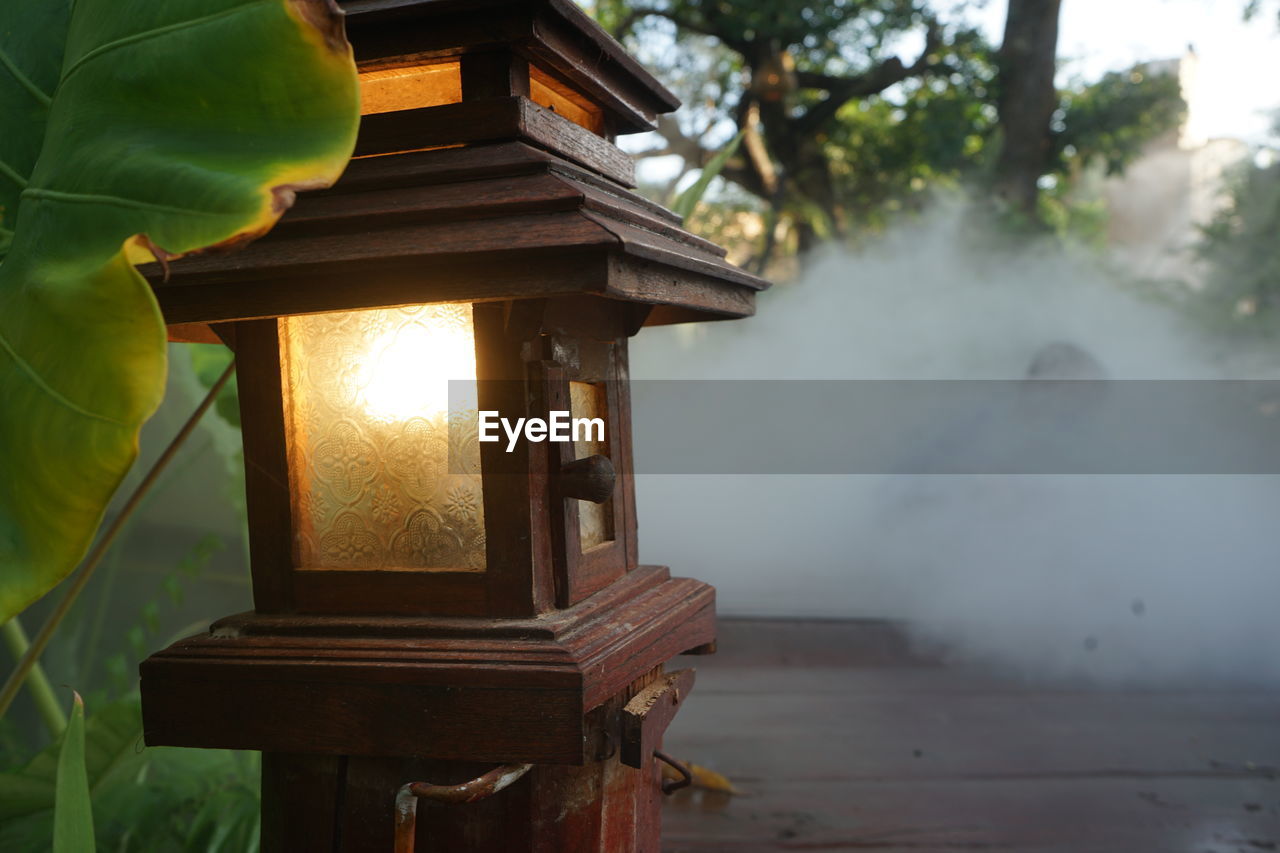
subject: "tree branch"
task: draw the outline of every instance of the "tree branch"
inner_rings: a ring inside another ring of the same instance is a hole
[[[852,78],[800,70],[796,72],[796,80],[799,88],[828,91],[837,90],[849,83]]]
[[[908,66],[895,56],[862,74],[845,78],[807,72],[798,73],[797,78],[801,87],[828,91],[828,96],[794,121],[794,130],[798,133],[814,133],[834,117],[841,107],[850,100],[878,94],[895,84],[927,72],[935,63],[930,58],[942,44],[942,29],[932,21],[927,30],[925,47],[915,62]]]
[[[612,35],[619,40],[625,35],[640,21],[647,17],[660,17],[672,22],[679,28],[696,34],[714,38],[741,55],[747,55],[750,49],[750,42],[732,37],[717,31],[708,24],[674,10],[649,7],[639,7],[631,9],[614,30]]]
[[[698,140],[683,133],[677,121],[669,116],[658,117],[656,132],[668,143],[665,147],[653,149],[634,155],[640,157],[669,156],[674,155],[680,156],[690,168],[701,168],[715,155],[715,151],[704,148]],[[722,178],[737,184],[752,193],[763,197],[767,195],[762,179],[748,158],[739,155],[730,159],[720,173]]]
[[[728,161],[720,173],[720,177],[741,187],[753,195],[768,200],[768,192],[763,185],[759,174],[747,158],[738,155]]]
[[[671,145],[664,146],[640,151],[630,152],[630,156],[634,159],[639,160],[678,155],[680,152],[676,151]]]
[[[656,123],[656,132],[667,142],[666,149],[659,149],[660,153],[651,154],[645,151],[645,156],[679,155],[694,167],[701,167],[714,153],[702,147],[698,139],[684,134],[677,120],[670,115],[658,116]]]

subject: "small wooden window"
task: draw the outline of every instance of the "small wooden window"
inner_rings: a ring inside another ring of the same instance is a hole
[[[598,135],[604,135],[604,125],[603,112],[600,107],[562,81],[535,66],[530,68],[530,97],[534,102],[553,110],[558,114]]]

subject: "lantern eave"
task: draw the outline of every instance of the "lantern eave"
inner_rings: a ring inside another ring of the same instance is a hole
[[[653,307],[648,324],[745,317],[754,313],[754,297],[769,284],[726,261],[724,250],[683,230],[677,216],[583,167],[520,140],[375,157],[354,161],[343,179],[329,191],[304,195],[271,234],[234,253],[195,256],[172,261],[167,279],[157,265],[143,267],[169,324],[212,323],[263,317],[451,301],[482,301],[588,294]]]

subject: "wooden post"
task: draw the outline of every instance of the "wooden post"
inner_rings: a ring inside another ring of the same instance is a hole
[[[635,692],[652,683],[657,674],[652,672],[591,714],[599,757],[581,766],[537,765],[510,787],[477,802],[458,804],[419,801],[416,816],[416,853],[617,853],[621,851],[657,853],[660,845],[661,768],[651,754],[637,768],[623,764],[619,740],[605,733],[617,731],[622,708]],[[414,782],[457,785],[494,769],[492,764],[442,760],[266,753],[263,758],[263,853],[392,853],[395,836],[395,799],[402,786]]]

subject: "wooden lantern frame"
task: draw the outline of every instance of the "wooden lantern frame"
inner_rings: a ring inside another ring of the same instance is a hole
[[[617,752],[621,707],[677,654],[710,651],[714,645],[714,589],[638,562],[626,342],[644,325],[749,316],[763,281],[727,263],[724,250],[681,229],[678,217],[634,194],[633,161],[613,145],[616,135],[650,129],[679,103],[569,0],[350,0],[343,5],[360,69],[372,81],[390,70],[431,67],[458,79],[423,105],[365,115],[353,163],[334,188],[304,195],[269,235],[236,253],[185,258],[148,275],[175,339],[225,341],[236,353],[242,414],[255,611],[215,622],[209,633],[178,642],[142,664],[144,725],[147,744],[264,750],[264,849],[336,849],[288,840],[281,815],[317,809],[315,798],[299,799],[288,781],[306,778],[337,791],[383,790],[405,762],[517,762],[599,769],[656,828],[652,797],[657,772],[648,754],[627,759],[645,772],[624,779],[601,762]],[[485,572],[310,570],[295,564],[279,317],[440,302],[472,303],[481,407],[532,418],[569,407],[569,381],[604,384],[609,417],[608,452],[618,476],[611,503],[613,540],[584,552],[579,546],[578,500],[566,494],[560,472],[572,458],[572,444],[482,444],[487,561]],[[355,800],[340,795],[321,809],[332,826]],[[390,796],[369,808],[391,809]]]

